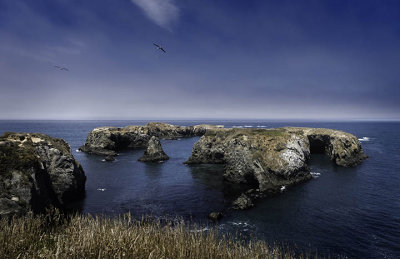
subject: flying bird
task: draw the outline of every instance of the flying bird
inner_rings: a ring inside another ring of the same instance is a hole
[[[60,70],[69,71],[69,69],[67,69],[67,68],[56,65],[54,67]]]
[[[158,48],[156,49],[158,49],[164,52],[165,53],[166,53],[165,49],[161,46],[155,43],[152,44]]]

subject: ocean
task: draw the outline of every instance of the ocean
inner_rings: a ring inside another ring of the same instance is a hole
[[[86,199],[72,205],[84,214],[99,214],[114,215],[129,212],[138,217],[149,215],[168,218],[179,217],[217,228],[223,232],[238,233],[243,236],[251,236],[274,243],[321,255],[339,255],[349,258],[400,258],[400,122],[350,122],[250,121],[164,121],[175,125],[220,124],[226,127],[269,128],[288,126],[320,127],[342,130],[356,135],[361,141],[363,149],[369,157],[360,165],[353,168],[344,168],[334,165],[325,155],[317,154],[311,156],[310,167],[314,177],[308,182],[289,188],[280,195],[256,201],[256,206],[250,210],[236,211],[229,209],[230,202],[235,198],[232,187],[224,182],[222,177],[223,167],[219,165],[196,165],[188,166],[183,164],[191,154],[192,146],[200,137],[161,141],[165,152],[170,156],[169,160],[162,163],[147,164],[136,160],[143,154],[143,150],[134,150],[123,152],[112,162],[104,162],[102,157],[86,154],[78,151],[79,147],[84,144],[88,133],[95,127],[110,126],[143,125],[149,121],[4,121],[0,122],[0,135],[6,131],[23,132],[38,132],[65,139],[70,145],[74,156],[82,165],[87,176],[86,189]],[[224,211],[225,217],[217,223],[209,223],[206,216],[213,211]],[[198,230],[206,231],[207,227]]]

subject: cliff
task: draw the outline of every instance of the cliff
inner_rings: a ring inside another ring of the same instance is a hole
[[[80,164],[76,161],[71,153],[69,145],[64,140],[50,137],[46,135],[37,133],[6,133],[0,137],[0,215],[19,214],[31,210],[35,212],[39,212],[50,206],[54,206],[60,208],[64,208],[69,202],[83,198],[85,193],[85,185],[86,177]]]

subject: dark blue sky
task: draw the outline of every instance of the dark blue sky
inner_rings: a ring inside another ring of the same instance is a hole
[[[378,0],[287,1],[177,0],[0,0],[0,119],[150,119],[189,118],[330,119],[400,119],[400,1]],[[166,48],[166,55],[155,48],[154,41]],[[54,65],[66,66],[70,71],[59,71]]]

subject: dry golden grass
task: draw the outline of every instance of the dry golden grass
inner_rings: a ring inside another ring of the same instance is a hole
[[[145,219],[141,220],[133,220],[129,214],[114,218],[75,215],[67,218],[56,211],[46,215],[36,216],[29,215],[0,220],[0,258],[158,258],[264,258],[295,258],[293,253],[284,252],[278,247],[270,247],[263,241],[236,241],[231,237],[223,235],[214,230],[203,232],[190,231],[194,229],[183,221],[172,221],[168,223]],[[296,258],[306,258],[306,256],[297,256]]]

